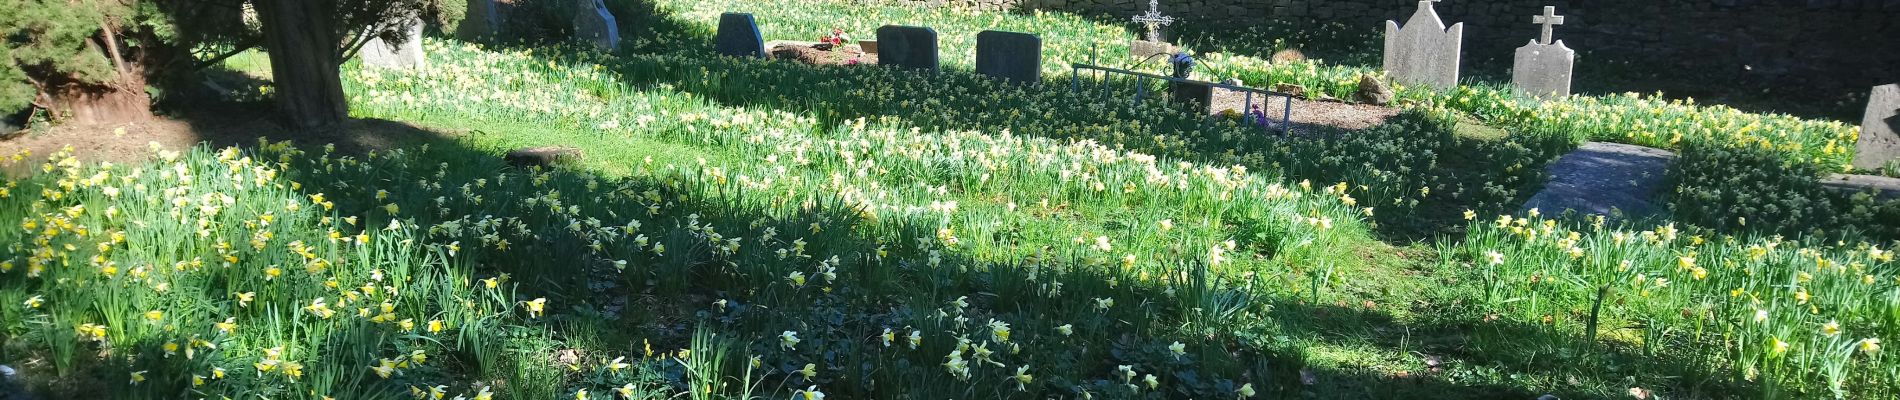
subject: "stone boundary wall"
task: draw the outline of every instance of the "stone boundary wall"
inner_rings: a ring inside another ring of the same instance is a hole
[[[1732,82],[1707,82],[1711,85],[1771,85],[1778,88],[1797,87],[1835,93],[1856,93],[1864,101],[1868,87],[1900,80],[1900,0],[1447,0],[1433,5],[1448,24],[1465,22],[1466,62],[1488,58],[1510,60],[1510,50],[1536,39],[1539,28],[1529,20],[1545,6],[1555,6],[1567,22],[1558,28],[1556,37],[1583,54],[1580,63],[1603,62],[1586,58],[1591,55],[1641,60],[1643,65],[1661,65],[1748,79]],[[1384,20],[1404,21],[1415,9],[1416,0],[1160,0],[1161,11],[1190,23],[1242,24],[1271,19],[1341,23],[1381,32]],[[1146,9],[1148,0],[940,0],[941,4],[987,10],[1035,9],[1127,17]]]

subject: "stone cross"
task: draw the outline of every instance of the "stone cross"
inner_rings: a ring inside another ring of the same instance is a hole
[[[1533,16],[1533,23],[1542,25],[1541,35],[1538,44],[1549,44],[1552,42],[1554,25],[1560,25],[1564,24],[1565,17],[1555,15],[1555,6],[1545,6],[1542,15]]]
[[[1148,41],[1155,42],[1161,41],[1159,34],[1159,27],[1169,25],[1175,20],[1170,16],[1165,16],[1159,13],[1158,8],[1158,0],[1149,0],[1150,9],[1144,14],[1138,15],[1132,18],[1133,21],[1145,25],[1147,29],[1146,37]]]
[[[1569,96],[1571,92],[1571,83],[1575,57],[1575,51],[1569,48],[1560,40],[1552,40],[1553,26],[1564,23],[1564,17],[1555,15],[1555,6],[1545,6],[1542,15],[1534,16],[1533,23],[1542,24],[1542,32],[1539,38],[1516,50],[1513,66],[1513,84],[1522,92],[1542,100],[1551,100]]]

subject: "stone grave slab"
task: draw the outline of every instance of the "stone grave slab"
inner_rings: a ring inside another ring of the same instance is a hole
[[[1543,100],[1548,100],[1567,97],[1571,94],[1572,75],[1576,53],[1561,41],[1552,41],[1553,25],[1562,25],[1564,17],[1555,15],[1555,7],[1546,6],[1543,15],[1533,16],[1533,23],[1544,25],[1540,38],[1516,49],[1513,66],[1513,84],[1522,92]]]
[[[1846,194],[1870,193],[1876,198],[1882,201],[1900,199],[1900,178],[1870,175],[1854,175],[1832,174],[1819,182],[1823,185],[1823,187]]]
[[[725,56],[767,58],[769,54],[764,46],[764,41],[761,33],[752,14],[744,13],[725,13],[721,15],[715,38],[715,49],[717,53]]]
[[[1861,126],[1861,130],[1856,146],[1857,151],[1853,164],[1856,168],[1867,169],[1876,169],[1888,162],[1900,157],[1900,84],[1889,84],[1872,88]]]
[[[576,0],[577,10],[573,23],[575,36],[591,44],[598,49],[608,51],[617,50],[620,39],[617,22],[615,18],[606,7],[602,0]]]
[[[1041,53],[1042,43],[1040,37],[1032,34],[1000,31],[981,31],[976,38],[975,69],[977,73],[1015,83],[1033,84],[1041,81]]]
[[[1383,66],[1390,76],[1401,83],[1426,86],[1442,90],[1456,87],[1458,83],[1463,24],[1459,23],[1447,28],[1431,5],[1438,0],[1420,0],[1416,11],[1402,28],[1397,22],[1387,20],[1385,32]]]
[[[1661,211],[1657,197],[1662,188],[1669,163],[1675,158],[1674,154],[1664,150],[1632,145],[1597,142],[1590,142],[1560,158],[1547,167],[1549,179],[1544,188],[1525,203],[1524,210],[1538,208],[1543,215],[1554,215],[1570,209],[1585,215],[1618,215],[1628,218],[1634,218]]]
[[[376,68],[417,69],[426,68],[426,59],[422,45],[422,24],[420,20],[411,21],[409,28],[402,31],[403,39],[401,44],[394,44],[384,40],[380,37],[373,38],[364,45],[359,53],[364,66]]]
[[[879,49],[878,56],[879,65],[894,66],[905,68],[925,70],[934,73],[938,72],[940,63],[937,33],[932,28],[909,26],[887,25],[877,29],[876,34]]]

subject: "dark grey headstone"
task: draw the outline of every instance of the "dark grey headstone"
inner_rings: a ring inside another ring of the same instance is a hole
[[[983,31],[977,34],[975,68],[977,73],[1017,83],[1034,84],[1041,80],[1041,39],[1036,35],[1024,33],[997,31]]]
[[[939,71],[939,53],[937,33],[933,29],[926,27],[887,25],[877,29],[876,33],[879,50],[879,64],[889,66],[926,70],[934,73]]]
[[[1171,98],[1174,102],[1195,107],[1200,110],[1206,110],[1212,103],[1212,86],[1206,82],[1187,81],[1171,83]]]
[[[456,36],[459,40],[475,42],[491,39],[498,33],[500,25],[500,13],[495,0],[468,0],[464,17],[455,28]]]
[[[747,57],[768,58],[769,54],[764,47],[764,41],[753,15],[745,13],[723,13],[721,17],[715,39],[715,49],[718,54],[737,57]]]
[[[620,39],[617,20],[608,10],[602,0],[578,0],[576,4],[579,10],[576,14],[573,23],[575,36],[593,45],[598,49],[612,52],[617,50]]]

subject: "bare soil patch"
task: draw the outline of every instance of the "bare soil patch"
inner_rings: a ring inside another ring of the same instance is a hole
[[[1290,112],[1294,134],[1309,134],[1324,130],[1362,130],[1383,124],[1400,113],[1399,108],[1331,101],[1321,101],[1293,99]],[[1225,115],[1229,113],[1243,115],[1249,111],[1247,93],[1216,88],[1213,92],[1210,115]],[[1287,97],[1269,97],[1256,94],[1252,98],[1252,107],[1263,112],[1271,121],[1280,121],[1287,116]]]
[[[828,47],[816,42],[776,41],[769,41],[766,45],[770,54],[777,59],[790,60],[813,65],[875,65],[879,62],[877,54],[867,53],[858,45],[852,44],[835,47]]]
[[[110,162],[120,164],[133,164],[148,161],[154,154],[153,145],[165,150],[183,151],[203,143],[213,148],[237,145],[256,145],[260,137],[275,141],[287,140],[308,149],[334,144],[340,153],[359,154],[374,150],[383,150],[442,139],[455,133],[433,131],[398,122],[382,120],[353,120],[331,130],[314,132],[293,132],[275,122],[268,107],[257,105],[223,105],[201,110],[182,118],[152,118],[122,124],[85,126],[63,125],[40,131],[30,131],[0,140],[0,156],[11,156],[24,150],[31,153],[30,162],[14,163],[0,172],[16,177],[31,171],[41,160],[70,147],[77,158],[85,162]]]

